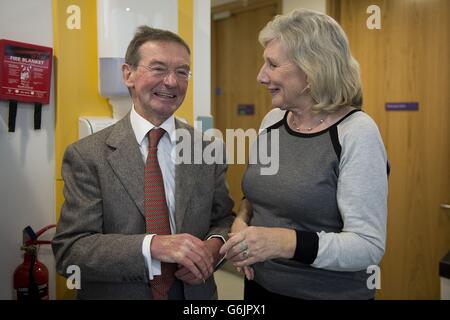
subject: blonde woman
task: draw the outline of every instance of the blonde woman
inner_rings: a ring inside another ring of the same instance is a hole
[[[246,198],[232,227],[232,236],[221,250],[233,264],[246,274],[244,299],[374,299],[374,289],[368,283],[367,267],[379,264],[385,249],[387,205],[387,156],[378,128],[372,119],[361,110],[362,98],[358,64],[351,54],[346,36],[340,26],[329,16],[309,10],[296,10],[289,14],[276,16],[260,33],[259,40],[264,47],[264,63],[256,79],[270,91],[274,109],[265,118],[259,139],[266,135],[269,140],[278,129],[279,143],[279,169],[276,175],[261,175],[261,164],[250,164],[244,175],[242,185]]]

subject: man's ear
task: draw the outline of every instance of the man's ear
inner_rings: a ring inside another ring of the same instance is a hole
[[[134,87],[134,83],[135,73],[134,74],[133,69],[130,65],[126,64],[123,64],[122,67],[122,76],[124,84],[129,88],[129,89]]]

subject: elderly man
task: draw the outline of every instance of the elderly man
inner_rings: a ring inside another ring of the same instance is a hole
[[[65,200],[53,244],[58,272],[64,275],[69,265],[78,265],[81,271],[81,287],[77,298],[89,299],[217,299],[217,292],[212,272],[220,259],[219,250],[226,237],[233,219],[231,212],[233,204],[225,184],[226,164],[201,164],[177,163],[174,158],[178,129],[188,130],[194,138],[194,129],[176,119],[173,114],[178,109],[185,97],[190,76],[190,50],[187,44],[177,35],[169,31],[140,26],[129,45],[122,70],[124,83],[128,87],[133,103],[132,111],[116,124],[69,146],[65,153],[62,170],[65,185],[64,192]]]

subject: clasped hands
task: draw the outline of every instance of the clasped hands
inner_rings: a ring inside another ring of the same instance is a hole
[[[189,284],[199,284],[204,283],[211,276],[214,271],[215,264],[220,260],[219,249],[223,245],[223,241],[219,238],[212,238],[203,241],[192,235],[184,233],[185,234],[165,235],[155,235],[152,240],[151,247],[152,257],[166,263],[178,263],[178,269],[175,274],[178,279]]]
[[[270,228],[249,226],[237,217],[231,229],[228,241],[224,244],[220,238],[213,238],[203,241],[192,235],[188,234],[162,235],[155,235],[151,243],[152,257],[163,262],[179,264],[175,275],[178,279],[189,284],[202,284],[213,274],[215,266],[222,256],[231,261],[238,270],[244,272],[247,279],[252,280],[254,276],[252,265],[256,263],[280,257],[287,258],[292,257],[295,250],[295,231],[281,228]]]
[[[253,227],[248,227],[247,223],[238,217],[235,220],[232,226],[229,240],[224,244],[220,250],[220,254],[225,256],[226,259],[232,262],[239,272],[243,272],[248,280],[252,280],[254,277],[254,269],[250,266],[254,263],[259,261],[257,248],[256,244],[257,240],[257,236],[255,233],[257,228]],[[248,248],[250,243],[253,248]]]
[[[292,243],[295,242],[295,231],[282,228],[273,228],[248,226],[243,220],[236,218],[231,230],[230,237],[226,243],[220,248],[219,254],[224,255],[226,259],[232,262],[235,267],[237,267],[238,271],[243,271],[248,280],[254,279],[254,271],[251,266],[256,263],[280,257],[289,258],[293,255]]]

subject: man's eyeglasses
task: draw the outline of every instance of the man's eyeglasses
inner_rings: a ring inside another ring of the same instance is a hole
[[[154,77],[164,78],[168,76],[172,71],[175,75],[178,81],[186,81],[190,80],[192,74],[190,70],[187,68],[181,67],[173,69],[173,70],[164,65],[156,64],[158,65],[137,65],[144,68]]]

